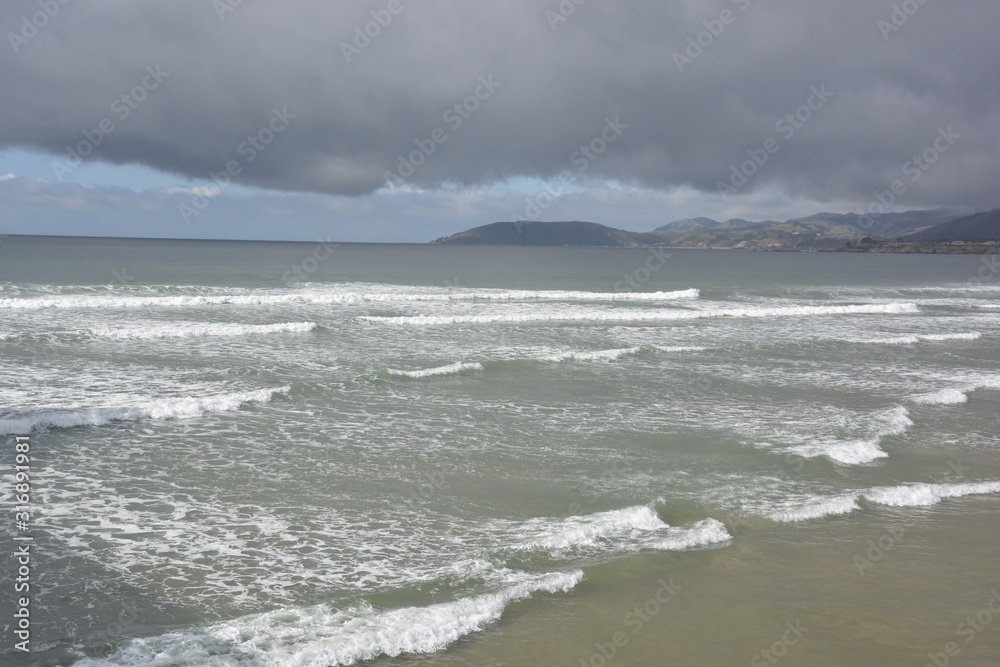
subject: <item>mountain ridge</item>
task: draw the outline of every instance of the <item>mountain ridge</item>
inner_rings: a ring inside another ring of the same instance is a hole
[[[738,218],[720,221],[705,217],[687,218],[668,223],[650,232],[635,232],[586,221],[526,221],[496,222],[472,228],[431,242],[444,245],[518,245],[620,247],[661,246],[709,248],[793,249],[835,249],[867,239],[879,242],[965,240],[954,236],[977,235],[966,240],[1000,240],[1000,211],[973,214],[940,208],[874,215],[822,212],[781,222],[770,220],[754,222]],[[932,234],[925,238],[919,235]]]
[[[987,212],[978,213],[938,224],[925,230],[904,236],[901,240],[908,241],[930,242],[939,241],[977,241],[1000,240],[1000,208]]]

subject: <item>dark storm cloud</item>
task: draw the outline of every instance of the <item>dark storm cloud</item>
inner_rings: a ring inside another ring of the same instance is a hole
[[[94,150],[87,159],[143,164],[201,180],[210,177],[284,190],[361,194],[383,187],[390,172],[415,185],[472,184],[518,176],[551,178],[567,170],[577,182],[592,177],[657,189],[687,184],[711,193],[728,181],[740,195],[764,187],[784,189],[793,197],[866,203],[897,180],[906,187],[898,199],[907,206],[962,204],[993,207],[1000,164],[1000,95],[994,70],[1000,59],[1000,5],[995,0],[937,1],[720,0],[716,2],[508,0],[488,3],[441,0],[379,0],[351,3],[176,0],[171,2],[19,0],[2,4],[4,113],[0,144],[49,151],[63,176],[75,163],[66,146]],[[593,158],[574,151],[591,144]]]

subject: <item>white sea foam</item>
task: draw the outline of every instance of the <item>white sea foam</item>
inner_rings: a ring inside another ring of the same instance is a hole
[[[857,439],[844,441],[818,438],[808,443],[792,448],[791,452],[807,458],[825,456],[834,461],[848,465],[861,465],[890,456],[880,447],[880,442],[883,437],[902,434],[914,424],[907,409],[903,406],[895,406],[878,414],[874,437]]]
[[[896,406],[882,413],[882,419],[885,426],[879,430],[879,435],[883,436],[888,435],[897,435],[901,434],[914,425],[907,408],[903,406]]]
[[[272,399],[274,395],[289,392],[290,386],[280,388],[241,392],[201,397],[173,398],[142,402],[129,406],[86,407],[62,409],[47,409],[9,412],[0,416],[0,434],[19,434],[28,433],[40,427],[66,428],[91,425],[95,426],[107,424],[114,421],[137,421],[145,419],[180,419],[196,417],[208,413],[236,410],[246,403],[263,403]]]
[[[697,299],[700,291],[693,289],[665,292],[598,292],[542,290],[460,289],[444,291],[411,291],[415,288],[374,285],[370,290],[350,291],[340,286],[300,289],[292,291],[235,291],[229,294],[139,295],[114,293],[100,294],[65,294],[56,296],[0,298],[0,309],[131,308],[182,307],[214,305],[336,304],[406,302],[505,301],[637,301],[652,302]]]
[[[105,328],[93,328],[86,331],[95,337],[120,340],[139,339],[189,338],[198,337],[235,336],[280,333],[299,333],[312,331],[318,326],[314,322],[289,322],[263,325],[252,325],[229,323],[173,323],[166,325],[145,327]]]
[[[979,332],[969,332],[967,333],[937,334],[924,334],[919,336],[922,340],[933,341],[962,340],[979,340],[983,335]]]
[[[915,403],[926,404],[941,404],[945,405],[952,404],[960,404],[968,402],[968,397],[963,389],[950,388],[918,396],[912,399]]]
[[[571,517],[555,522],[550,519],[537,519],[525,523],[524,531],[530,536],[518,547],[524,549],[546,549],[555,550],[592,545],[599,541],[635,531],[656,531],[668,527],[650,506],[636,506],[589,515]]]
[[[542,575],[521,575],[522,580],[499,591],[428,606],[376,611],[367,603],[339,611],[326,604],[305,608],[285,608],[198,628],[130,641],[108,658],[86,659],[76,663],[76,667],[119,667],[157,664],[238,666],[257,665],[294,665],[298,667],[329,667],[353,664],[383,656],[395,657],[404,653],[424,654],[439,651],[464,636],[482,629],[499,618],[511,602],[529,597],[536,592],[556,593],[569,591],[583,579],[583,571],[576,570]]]
[[[647,547],[663,550],[686,550],[694,547],[722,543],[732,539],[724,524],[717,520],[709,518],[684,527],[669,527],[667,537],[646,544]]]
[[[792,522],[808,520],[826,516],[847,514],[860,509],[859,500],[864,500],[876,504],[899,507],[915,507],[935,505],[945,499],[975,495],[996,493],[1000,492],[1000,481],[957,484],[936,484],[920,483],[887,487],[878,487],[857,491],[851,494],[831,497],[817,497],[786,501],[781,509],[766,515],[771,519],[782,522]]]
[[[687,290],[650,292],[597,292],[546,290],[471,290],[447,295],[449,300],[495,300],[499,301],[514,300],[547,300],[570,301],[664,301],[698,299],[700,295],[699,289],[685,289]],[[441,300],[438,295],[426,295],[437,297],[429,300]]]
[[[114,340],[151,340],[181,338],[224,337],[281,333],[297,333],[308,332],[316,329],[317,324],[312,322],[293,322],[259,325],[226,323],[172,322],[168,324],[152,322],[140,325],[117,327],[97,327],[67,331],[7,333],[0,335],[0,341],[35,340],[54,340],[95,338]]]
[[[847,342],[866,344],[905,345],[911,345],[926,341],[933,342],[937,342],[953,340],[977,340],[983,336],[978,332],[970,332],[968,333],[934,334],[912,334],[900,336],[884,338],[866,339],[848,339]]]
[[[548,550],[553,556],[564,550],[586,548],[598,546],[616,551],[636,552],[645,549],[668,550],[680,550],[727,541],[732,537],[721,522],[710,518],[685,526],[670,526],[661,520],[653,508],[649,506],[635,506],[622,509],[581,516],[575,516],[560,520],[540,519],[529,521],[519,531],[527,537],[515,547],[520,550]]]
[[[911,399],[914,403],[925,404],[955,405],[969,402],[968,394],[981,389],[995,389],[1000,388],[1000,378],[976,378],[967,384],[956,387],[948,388],[916,396]]]
[[[620,358],[624,356],[636,354],[642,350],[642,347],[633,347],[595,351],[573,351],[561,353],[542,358],[545,361],[562,362],[571,360],[576,361],[612,361]]]
[[[405,377],[418,378],[455,374],[470,370],[483,370],[483,366],[479,363],[474,363],[457,362],[449,365],[424,369],[408,371],[407,370],[387,369],[386,372],[390,375]]]
[[[788,502],[784,504],[785,508],[769,514],[768,518],[781,522],[793,522],[809,520],[829,516],[848,514],[860,508],[855,495],[824,498],[813,498],[797,502]]]
[[[211,305],[268,305],[290,303],[332,303],[345,301],[332,295],[317,295],[311,296],[294,294],[245,294],[211,295],[157,296],[102,295],[98,296],[68,295],[61,296],[8,299],[0,299],[0,309],[23,310],[62,309],[108,309],[174,307],[185,307]]]
[[[645,350],[655,350],[663,352],[684,352],[703,351],[709,348],[697,346],[666,346],[653,345],[649,346],[637,346],[626,348],[617,348],[593,351],[567,351],[549,355],[539,358],[543,361],[559,362],[568,361],[613,361],[625,356],[637,354]]]
[[[907,314],[920,312],[915,303],[889,303],[843,306],[798,306],[771,308],[759,307],[695,310],[671,309],[639,310],[621,310],[551,311],[547,312],[479,315],[366,316],[358,316],[359,320],[388,324],[413,325],[519,323],[554,321],[612,321],[616,322],[639,321],[670,321],[717,318],[754,318],[803,317],[821,315],[854,314]]]
[[[859,494],[865,499],[874,503],[893,506],[927,506],[936,504],[947,498],[1000,492],[1000,481],[957,484],[928,484],[922,483],[889,487],[879,487],[868,490]]]
[[[890,456],[879,445],[879,439],[861,439],[846,441],[838,441],[818,442],[793,448],[792,452],[806,458],[825,456],[834,461],[847,465],[861,465]]]

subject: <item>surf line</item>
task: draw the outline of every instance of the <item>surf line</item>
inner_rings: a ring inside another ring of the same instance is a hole
[[[30,607],[31,543],[34,537],[29,534],[17,534],[13,538],[18,544],[11,557],[18,563],[13,587],[16,594],[24,594],[16,598],[13,629],[13,635],[22,641],[15,642],[15,648],[25,652],[30,652]],[[18,533],[26,533],[30,528],[30,511],[31,495],[30,472],[30,436],[15,436],[15,445],[14,481],[15,522]]]

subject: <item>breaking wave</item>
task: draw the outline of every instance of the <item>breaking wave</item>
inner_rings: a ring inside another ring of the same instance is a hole
[[[358,316],[358,320],[380,323],[406,325],[477,324],[542,322],[549,321],[612,321],[617,322],[640,321],[672,321],[717,318],[738,318],[801,317],[821,315],[852,314],[906,314],[919,312],[917,305],[912,303],[892,303],[845,306],[800,306],[769,308],[759,307],[695,310],[670,309],[658,310],[550,312],[481,315],[431,315],[409,316]]]
[[[636,506],[589,515],[575,516],[559,520],[539,519],[526,522],[521,529],[523,540],[515,547],[520,550],[543,550],[552,552],[593,547],[605,547],[613,550],[638,551],[643,549],[680,550],[727,541],[732,537],[721,522],[710,518],[685,526],[670,526],[661,520],[653,508],[649,506]]]
[[[902,406],[896,406],[879,414],[878,419],[880,423],[876,428],[876,434],[872,437],[846,441],[818,439],[814,442],[795,447],[790,451],[807,458],[825,456],[834,461],[848,465],[861,465],[890,456],[880,447],[880,442],[883,437],[902,434],[914,424],[907,409]]]
[[[479,363],[469,363],[458,362],[448,365],[424,369],[408,371],[407,370],[387,369],[386,373],[390,375],[403,377],[418,378],[447,375],[455,374],[470,370],[483,370],[483,366]]]
[[[499,591],[427,606],[378,611],[366,602],[341,611],[325,604],[304,608],[285,608],[210,625],[148,638],[133,639],[108,658],[88,659],[75,663],[76,667],[129,667],[154,664],[239,666],[254,665],[295,665],[299,667],[329,667],[353,664],[383,656],[395,657],[404,653],[426,654],[442,650],[465,635],[482,630],[500,617],[511,602],[527,598],[536,592],[557,593],[570,591],[584,578],[581,570],[537,575],[520,574],[519,579]]]
[[[867,339],[852,339],[847,342],[866,344],[905,345],[910,345],[922,342],[937,342],[953,340],[966,340],[968,341],[981,339],[982,334],[978,332],[971,332],[969,333],[933,334],[913,334],[901,336],[885,338]]]
[[[290,386],[277,388],[200,397],[173,398],[139,403],[131,406],[114,406],[85,408],[49,409],[10,411],[0,415],[0,434],[25,434],[42,427],[61,428],[104,425],[116,421],[138,421],[146,419],[181,419],[197,417],[207,413],[233,411],[248,403],[264,403],[269,401],[277,394],[290,392]]]
[[[699,299],[699,290],[693,289],[665,292],[603,292],[536,290],[471,289],[418,292],[390,286],[374,285],[368,290],[346,291],[338,287],[331,289],[304,289],[288,292],[249,291],[224,294],[148,295],[121,294],[116,292],[97,294],[69,294],[28,297],[0,298],[0,309],[9,309],[134,308],[183,307],[213,305],[337,304],[408,302],[528,301],[638,301],[649,302]]]
[[[151,323],[147,325],[126,327],[99,327],[79,330],[38,333],[16,333],[0,334],[0,341],[32,341],[39,340],[52,341],[90,339],[94,338],[108,340],[152,340],[182,338],[228,337],[282,333],[299,333],[312,331],[317,328],[317,324],[312,322],[294,322],[259,325],[251,325],[231,323],[193,323],[180,322],[168,324]]]
[[[639,353],[643,347],[632,347],[630,348],[624,348],[585,352],[583,351],[573,351],[561,353],[542,358],[545,361],[559,362],[566,361],[612,361],[625,356]]]
[[[969,402],[968,394],[980,389],[995,389],[1000,388],[1000,378],[988,378],[974,381],[968,384],[944,389],[929,393],[916,396],[911,398],[914,403],[923,404],[954,405]]]
[[[827,516],[848,514],[861,508],[859,499],[875,504],[898,507],[917,507],[934,505],[946,499],[974,495],[1000,493],[1000,481],[985,482],[954,484],[936,484],[920,483],[887,487],[877,487],[839,496],[829,497],[817,497],[786,503],[786,507],[768,515],[768,518],[781,522],[796,522]]]

